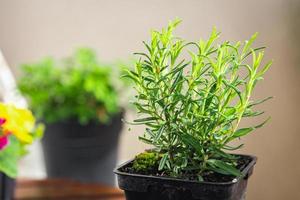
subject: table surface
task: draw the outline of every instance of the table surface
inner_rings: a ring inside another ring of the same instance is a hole
[[[122,191],[116,188],[106,186],[98,184],[90,184],[77,182],[75,181],[59,179],[53,179],[51,180],[17,180],[15,196],[15,200],[40,200],[44,199],[57,200],[63,200],[67,199],[78,200],[87,200],[91,199],[104,200],[125,200],[124,196]]]

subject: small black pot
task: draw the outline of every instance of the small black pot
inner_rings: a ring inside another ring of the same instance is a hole
[[[92,123],[82,126],[75,120],[51,124],[48,124],[42,142],[47,174],[49,178],[68,178],[83,182],[91,182],[102,183],[108,185],[114,185],[115,181],[115,177],[111,170],[116,165],[117,157],[117,149],[120,132],[122,128],[122,124],[121,119],[124,114],[119,114],[113,118],[109,124]]]
[[[132,160],[122,165],[113,171],[117,174],[119,187],[125,191],[126,199],[129,200],[195,200],[241,200],[245,199],[245,194],[247,185],[248,177],[252,174],[254,166],[256,162],[256,157],[245,155],[239,155],[242,156],[247,157],[252,160],[242,171],[246,176],[238,178],[233,181],[229,182],[218,182],[220,183],[189,181],[165,177],[149,176],[145,175],[133,174],[125,173],[120,170],[130,164]]]
[[[3,173],[0,172],[0,199],[3,200],[9,200],[13,199],[14,192],[15,186],[15,179],[13,179],[7,176]]]

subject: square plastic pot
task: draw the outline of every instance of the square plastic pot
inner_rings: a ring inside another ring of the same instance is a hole
[[[247,166],[241,172],[246,175],[243,177],[237,178],[229,182],[204,182],[190,181],[172,178],[165,177],[151,176],[122,172],[121,169],[129,165],[133,160],[129,161],[115,169],[114,171],[117,175],[119,187],[124,191],[127,200],[243,200],[245,197],[248,179],[252,173],[257,159],[256,157],[247,155],[239,155],[243,157],[247,157],[251,160]]]

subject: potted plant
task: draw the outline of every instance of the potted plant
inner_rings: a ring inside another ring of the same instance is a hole
[[[252,173],[257,158],[253,156],[231,154],[232,151],[240,148],[244,145],[233,146],[230,142],[246,135],[252,131],[263,126],[267,121],[253,127],[238,128],[242,118],[260,116],[263,112],[253,110],[254,106],[265,101],[269,98],[258,101],[252,101],[250,97],[256,85],[270,66],[272,62],[260,67],[264,53],[261,48],[252,48],[251,46],[258,34],[253,35],[249,41],[233,43],[228,41],[215,45],[215,41],[220,35],[214,28],[208,40],[200,40],[200,42],[187,42],[179,37],[173,36],[173,31],[180,21],[176,19],[160,32],[152,30],[150,43],[144,42],[146,53],[136,53],[141,56],[134,69],[123,76],[133,80],[137,94],[133,103],[141,115],[131,124],[146,126],[145,135],[138,138],[142,141],[154,147],[115,169],[118,179],[119,187],[125,191],[127,200],[219,200],[236,200],[243,199],[246,191],[247,180]]]
[[[17,176],[17,170],[18,160],[27,153],[27,147],[36,139],[41,137],[43,132],[43,125],[35,126],[35,119],[30,111],[26,109],[17,108],[12,105],[5,104],[0,102],[0,200],[11,200],[13,196],[15,184],[14,180]]]
[[[42,142],[47,173],[48,177],[57,178],[69,178],[81,181],[90,182],[99,182],[111,185],[114,185],[114,175],[110,170],[116,165],[118,138],[122,127],[121,118],[123,114],[120,104],[119,89],[120,85],[114,84],[112,66],[99,63],[93,50],[86,48],[82,48],[77,50],[73,56],[60,62],[56,62],[50,58],[45,59],[36,64],[27,64],[22,67],[23,71],[22,77],[18,80],[18,87],[22,94],[27,98],[30,107],[39,119],[43,121],[46,126],[45,135]]]

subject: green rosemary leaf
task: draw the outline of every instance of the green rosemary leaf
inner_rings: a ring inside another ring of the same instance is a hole
[[[163,169],[165,166],[168,156],[168,154],[164,154],[161,159],[159,165],[158,169],[159,171],[163,170]]]
[[[234,167],[231,165],[227,164],[227,163],[220,160],[210,159],[211,160],[207,160],[207,162],[210,166],[211,167],[218,172],[226,175],[231,175],[238,176],[238,177],[242,175],[242,173]]]

